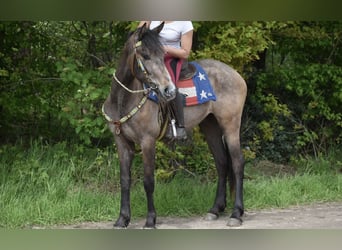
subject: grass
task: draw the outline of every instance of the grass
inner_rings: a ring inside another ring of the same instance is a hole
[[[272,178],[269,179],[265,178],[250,182],[246,182],[245,189],[245,206],[250,209],[258,209],[268,207],[273,207],[282,208],[294,205],[307,204],[315,202],[342,201],[342,180],[341,176],[335,176],[331,174],[319,175],[304,174],[302,175],[296,175],[292,177]]]
[[[118,216],[120,199],[119,178],[119,169],[116,156],[111,149],[90,149],[75,145],[71,146],[64,143],[57,144],[53,146],[32,141],[28,148],[21,145],[10,146],[6,145],[0,148],[0,227],[7,228],[30,228],[35,225],[41,225],[70,224],[85,221],[98,221],[113,220]],[[244,198],[246,210],[273,207],[286,207],[292,205],[305,204],[320,201],[342,201],[342,187],[341,162],[337,154],[320,161],[306,159],[299,162],[295,174],[275,175],[265,175],[253,165],[247,165],[244,192]],[[190,177],[183,173],[179,173],[169,182],[157,181],[154,198],[158,216],[181,216],[202,215],[211,207],[214,198],[216,183],[199,177]],[[142,174],[142,167],[136,163],[132,170],[132,175],[134,180],[131,195],[132,218],[145,217],[146,213],[146,200],[141,178]]]

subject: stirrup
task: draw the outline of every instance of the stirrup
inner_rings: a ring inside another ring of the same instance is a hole
[[[186,131],[184,127],[177,127],[177,135],[174,137],[178,140],[185,140],[187,139],[187,135]]]
[[[176,126],[174,118],[173,120],[172,118],[171,123],[168,129],[168,130],[165,135],[166,138],[172,140],[176,139],[179,140],[185,140],[187,139],[187,135],[186,131],[184,127],[180,127]]]

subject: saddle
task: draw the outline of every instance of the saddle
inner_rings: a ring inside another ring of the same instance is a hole
[[[196,73],[196,67],[192,64],[187,62],[189,61],[185,60],[184,60],[182,64],[179,79],[179,81],[191,79]]]

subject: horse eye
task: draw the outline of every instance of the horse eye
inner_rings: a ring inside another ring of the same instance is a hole
[[[151,59],[149,55],[147,54],[142,54],[142,57],[146,60],[150,60]]]

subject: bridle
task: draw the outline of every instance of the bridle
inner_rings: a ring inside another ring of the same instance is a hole
[[[113,73],[113,77],[118,84],[127,91],[131,93],[143,93],[147,94],[148,93],[152,90],[157,90],[158,88],[154,81],[151,79],[151,75],[150,74],[147,70],[143,63],[142,56],[137,53],[137,48],[141,46],[142,45],[142,41],[140,40],[134,45],[133,49],[134,53],[133,58],[130,63],[130,70],[134,77],[136,77],[136,73],[134,69],[135,60],[136,60],[138,67],[142,72],[144,74],[143,89],[139,90],[134,90],[130,89],[123,84],[117,77],[115,72]],[[148,87],[145,86],[148,85]]]
[[[113,73],[113,77],[118,84],[127,91],[131,93],[144,93],[143,97],[137,106],[133,108],[130,112],[119,120],[115,121],[105,113],[104,106],[103,104],[102,108],[102,112],[106,120],[111,123],[115,125],[115,132],[118,136],[121,132],[121,124],[125,122],[135,115],[144,105],[148,97],[148,93],[153,90],[157,90],[158,88],[151,78],[149,73],[144,65],[142,60],[142,56],[137,53],[137,48],[143,44],[140,39],[133,47],[134,51],[134,55],[130,66],[131,72],[135,78],[136,74],[134,70],[135,59],[136,60],[138,67],[142,72],[144,74],[143,89],[139,90],[134,90],[130,89],[123,84],[116,76],[116,72]],[[144,86],[148,85],[148,87]]]

